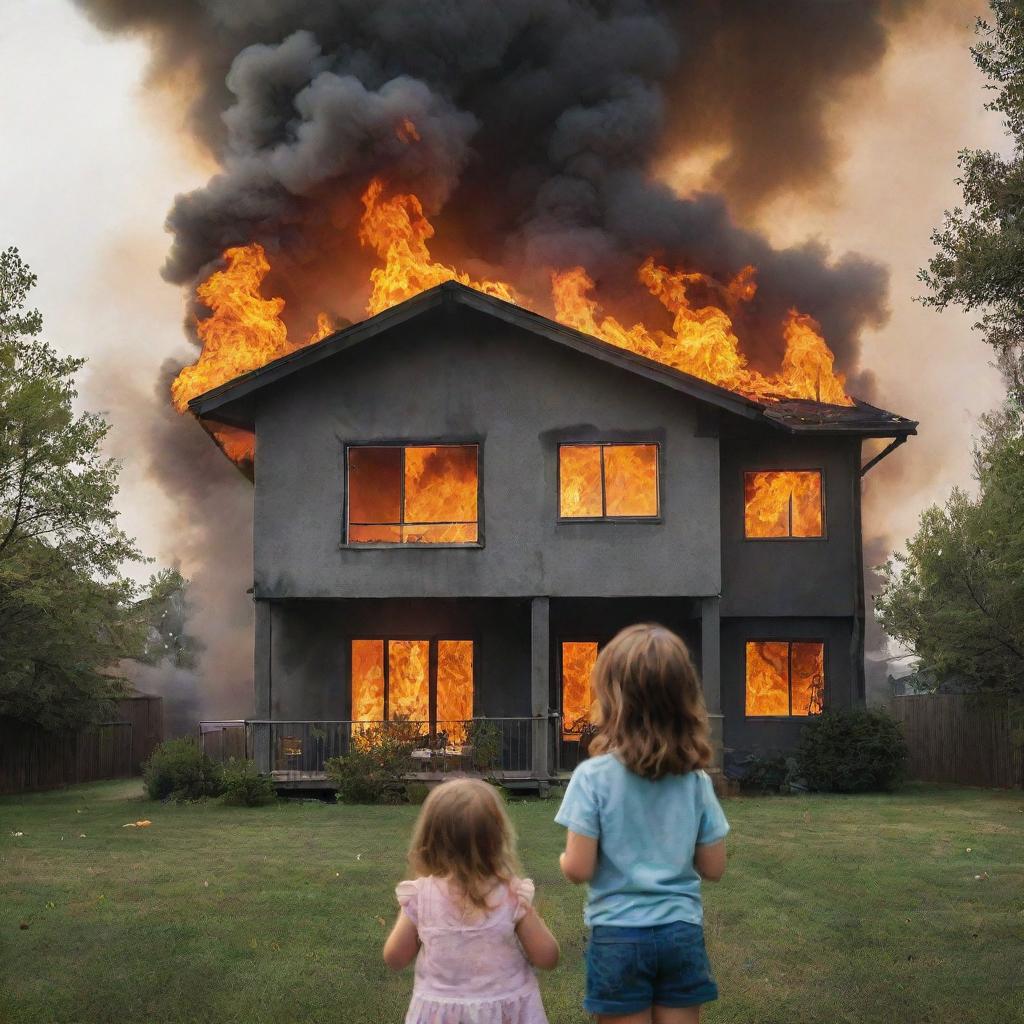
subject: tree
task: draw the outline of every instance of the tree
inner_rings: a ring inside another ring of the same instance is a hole
[[[922,514],[918,533],[908,542],[906,552],[893,556],[881,570],[883,587],[875,608],[885,631],[914,650],[928,674],[938,683],[953,675],[974,691],[1010,694],[1018,706],[1024,701],[1024,410],[1012,399],[1000,412],[982,418],[983,433],[975,448],[975,468],[980,490],[977,499],[956,488],[943,507],[933,506]]]
[[[979,42],[970,50],[977,66],[985,74],[996,97],[986,107],[1003,115],[1011,155],[1005,156],[986,150],[962,150],[959,155],[959,179],[965,205],[946,212],[943,227],[931,235],[937,251],[919,276],[931,292],[923,301],[942,310],[952,303],[981,314],[976,326],[993,349],[1011,392],[1020,400],[1024,395],[1024,8],[1019,0],[990,0],[991,20],[978,19]]]
[[[178,669],[193,670],[197,667],[199,655],[203,649],[202,642],[186,630],[191,608],[188,595],[189,582],[176,568],[163,569],[149,579],[148,594],[137,603],[137,611],[147,629],[145,645],[137,660],[149,665],[157,665],[166,661]]]
[[[62,357],[40,337],[43,318],[25,304],[36,279],[14,248],[0,252],[0,713],[53,728],[71,727],[104,715],[108,700],[124,690],[125,684],[108,670],[120,658],[135,655],[141,648],[145,631],[133,606],[139,588],[121,572],[123,564],[143,559],[134,542],[118,528],[113,502],[117,492],[118,464],[100,451],[110,426],[98,414],[74,412],[75,377],[85,360]]]

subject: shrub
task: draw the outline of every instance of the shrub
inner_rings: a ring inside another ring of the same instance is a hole
[[[406,784],[405,789],[405,794],[407,802],[411,804],[419,805],[423,803],[429,794],[430,789],[425,783],[419,782],[411,782]]]
[[[401,720],[365,727],[353,738],[349,753],[327,760],[325,768],[328,777],[337,788],[336,800],[350,804],[403,803],[408,799],[404,775],[413,770],[412,752],[422,741],[417,727]]]
[[[502,753],[502,732],[497,724],[482,718],[476,718],[466,726],[466,744],[470,749],[469,757],[472,768],[483,773],[491,771],[499,767]]]
[[[802,779],[800,766],[796,757],[780,753],[752,754],[735,766],[739,770],[736,774],[743,789],[761,793],[776,792],[788,793],[807,789]]]
[[[278,796],[271,776],[257,772],[254,761],[244,759],[240,760],[232,757],[223,768],[223,802],[228,805],[252,807],[265,805],[274,802]]]
[[[163,742],[157,746],[143,767],[143,778],[146,791],[152,799],[195,800],[210,796],[216,796],[223,792],[223,770],[219,765],[202,752],[194,739],[182,738]]]
[[[816,790],[851,793],[894,789],[903,779],[907,754],[906,744],[899,724],[882,710],[858,709],[826,711],[806,725],[802,733],[797,753],[800,771],[810,788]]]

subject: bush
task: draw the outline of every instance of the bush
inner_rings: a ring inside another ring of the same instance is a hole
[[[502,732],[497,724],[478,717],[466,726],[466,744],[470,750],[469,757],[472,768],[482,773],[486,773],[499,767],[502,753]]]
[[[265,805],[274,802],[278,796],[271,776],[257,772],[254,761],[248,760],[239,760],[232,757],[223,768],[223,802],[228,805],[252,807]]]
[[[431,789],[425,783],[419,782],[408,782],[405,787],[405,794],[407,802],[411,804],[418,805],[422,804],[426,799]]]
[[[802,733],[797,753],[800,772],[812,790],[851,793],[894,789],[903,779],[907,755],[907,747],[899,724],[882,710],[860,709],[826,711],[806,725]]]
[[[752,754],[734,766],[731,776],[738,778],[743,789],[761,793],[776,792],[789,793],[806,789],[798,760],[794,756],[780,753]]]
[[[148,795],[153,799],[197,800],[206,797],[220,795],[223,791],[223,770],[219,765],[202,752],[194,739],[184,738],[166,741],[157,746],[143,767],[144,784]]]
[[[422,742],[418,727],[402,721],[394,721],[366,727],[354,737],[348,754],[328,760],[324,766],[328,777],[337,787],[336,800],[350,804],[405,803],[409,798],[406,788],[405,775],[414,769],[411,753]]]

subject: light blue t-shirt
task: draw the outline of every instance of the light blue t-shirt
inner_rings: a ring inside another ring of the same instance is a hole
[[[702,924],[703,915],[699,876],[693,864],[695,846],[714,843],[724,838],[730,829],[707,774],[699,770],[654,781],[632,773],[612,754],[604,754],[582,762],[574,771],[555,821],[578,834],[599,840],[599,851],[596,872],[590,883],[584,918],[585,924],[645,927],[679,921]]]

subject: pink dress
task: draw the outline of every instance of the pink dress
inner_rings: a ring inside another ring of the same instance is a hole
[[[533,881],[516,878],[510,886],[494,890],[488,911],[468,910],[450,895],[446,879],[429,876],[401,882],[395,891],[403,912],[415,923],[421,944],[416,963],[413,995],[405,1020],[406,1024],[547,1024],[536,977],[519,944],[514,930],[534,899]]]

